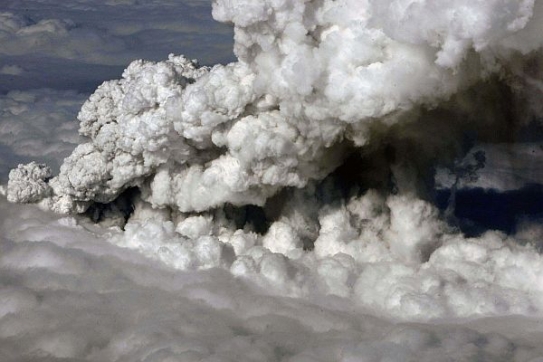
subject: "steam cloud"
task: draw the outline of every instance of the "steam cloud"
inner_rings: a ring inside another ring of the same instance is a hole
[[[263,205],[268,198],[286,187],[304,188],[311,180],[321,180],[337,167],[345,157],[346,147],[370,148],[387,136],[391,128],[407,127],[425,112],[421,106],[432,107],[471,87],[485,88],[492,73],[498,72],[512,86],[525,62],[522,55],[538,50],[541,44],[540,5],[529,1],[518,2],[494,1],[467,7],[464,3],[356,2],[263,2],[256,4],[216,1],[213,14],[217,20],[234,23],[236,35],[235,51],[240,61],[224,66],[202,68],[182,57],[171,56],[168,61],[157,63],[138,61],[128,66],[121,80],[105,82],[84,105],[78,117],[81,122],[80,133],[93,141],[80,146],[66,159],[59,175],[49,182],[51,196],[45,200],[51,209],[64,213],[84,211],[92,201],[110,203],[129,187],[138,186],[142,191],[143,199],[156,207],[174,207],[182,212],[203,211],[222,206],[226,203]],[[8,199],[26,202],[20,180],[8,186]],[[395,180],[402,186],[402,171],[398,169]],[[453,105],[460,108],[476,106],[459,104]],[[507,8],[507,12],[496,12],[496,8]]]
[[[112,231],[111,240],[182,270],[220,267],[276,290],[278,294],[302,297],[318,293],[350,298],[370,310],[412,320],[477,315],[539,315],[543,310],[542,257],[533,251],[541,228],[528,223],[515,237],[491,230],[476,239],[465,238],[431,203],[436,168],[470,171],[469,165],[458,164],[475,142],[465,135],[476,134],[479,141],[495,144],[514,141],[514,130],[541,119],[543,20],[543,2],[534,0],[442,1],[323,0],[317,1],[271,0],[215,0],[212,12],[216,20],[234,24],[237,62],[208,68],[179,55],[162,62],[135,61],[126,68],[121,79],[103,83],[83,106],[79,114],[80,133],[91,141],[78,146],[61,166],[55,178],[47,166],[32,162],[12,170],[6,192],[9,202],[34,203],[63,214],[87,213],[105,226],[120,225],[125,231]]]

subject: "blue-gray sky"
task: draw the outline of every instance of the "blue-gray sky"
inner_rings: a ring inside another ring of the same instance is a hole
[[[232,52],[233,36],[231,27],[214,21],[211,16],[211,1],[177,1],[167,0],[145,1],[73,1],[51,0],[46,1],[28,0],[9,0],[0,2],[0,94],[13,90],[25,90],[45,87],[91,93],[105,79],[118,78],[127,64],[133,59],[161,60],[167,58],[169,53],[182,54],[190,58],[196,58],[204,65],[234,61]]]

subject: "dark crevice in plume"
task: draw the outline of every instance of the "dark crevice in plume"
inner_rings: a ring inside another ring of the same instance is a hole
[[[283,213],[284,208],[287,201],[292,196],[293,188],[285,188],[280,191],[268,199],[264,207],[265,217],[271,222],[277,221]]]
[[[265,234],[268,230],[271,224],[270,220],[267,219],[265,212],[263,208],[255,205],[235,206],[230,204],[226,204],[223,209],[225,218],[233,221],[237,229],[244,229],[255,232],[259,234]]]
[[[393,193],[395,189],[393,175],[390,167],[394,162],[396,158],[396,151],[394,146],[389,144],[384,144],[383,146],[369,153],[363,152],[355,152],[350,155],[341,166],[337,168],[333,175],[338,181],[341,189],[348,192],[344,196],[348,197],[354,187],[359,193],[363,193],[370,189],[385,190]]]
[[[360,196],[370,189],[378,190],[392,194],[396,192],[396,187],[391,167],[395,160],[396,156],[396,151],[393,145],[384,142],[380,147],[369,150],[361,148],[352,148],[348,155],[340,166],[338,167],[319,183],[316,191],[318,200],[323,204],[335,205],[354,196]]]
[[[96,202],[89,206],[84,215],[91,219],[95,223],[103,224],[105,226],[118,226],[124,229],[124,226],[134,211],[135,207],[135,200],[139,199],[140,191],[137,187],[132,187],[121,193],[114,201],[107,203],[100,203]]]
[[[468,235],[476,235],[484,229],[493,228],[510,233],[514,231],[514,221],[511,215],[523,215],[522,209],[511,212],[509,216],[497,217],[496,224],[476,213],[484,211],[474,206],[471,215],[466,202],[466,195],[475,196],[474,202],[484,200],[490,204],[508,195],[495,194],[489,201],[485,192],[469,192],[458,190],[436,191],[434,178],[437,167],[447,167],[458,180],[466,175],[475,174],[485,161],[477,163],[475,169],[458,163],[480,142],[497,143],[512,143],[519,137],[529,137],[529,127],[540,129],[541,125],[533,124],[527,128],[522,128],[516,118],[518,102],[513,90],[495,77],[478,84],[434,108],[418,107],[397,115],[398,120],[390,126],[376,123],[371,132],[369,146],[357,147],[345,140],[345,157],[341,165],[322,180],[314,183],[314,189],[304,191],[286,187],[269,199],[263,207],[253,205],[237,206],[225,204],[221,211],[226,219],[232,221],[236,228],[255,232],[262,235],[266,234],[272,224],[284,216],[288,219],[292,207],[287,205],[297,192],[307,192],[315,198],[314,212],[305,211],[304,217],[318,225],[317,210],[325,205],[338,206],[345,203],[352,197],[359,197],[372,188],[385,195],[412,193],[419,198],[432,202],[442,210],[447,221],[457,226]],[[97,223],[117,224],[122,227],[133,212],[133,203],[141,191],[131,187],[109,204],[94,203],[85,214]],[[213,159],[226,152],[226,148],[218,148],[211,151],[197,152],[194,158],[200,160]],[[313,250],[316,237],[311,230],[300,235],[305,250]],[[150,183],[151,177],[144,183]]]
[[[494,190],[485,190],[480,188],[457,190],[456,197],[454,215],[462,232],[469,237],[476,237],[488,230],[499,230],[511,235],[517,232],[517,226],[519,222],[540,219],[543,215],[543,184],[532,184],[516,190],[501,192]],[[451,190],[440,190],[437,194],[437,206],[443,210],[447,208]]]
[[[539,217],[543,212],[543,193],[539,186],[530,186],[518,191],[501,193],[478,190],[435,190],[435,172],[438,167],[449,169],[452,177],[458,180],[476,179],[477,171],[485,166],[485,155],[481,152],[475,152],[469,160],[464,159],[476,145],[483,143],[514,143],[520,140],[539,138],[540,133],[541,123],[533,121],[523,125],[519,118],[519,108],[522,102],[511,87],[497,77],[490,77],[435,107],[420,107],[399,116],[405,118],[385,130],[375,127],[371,147],[352,148],[342,164],[321,182],[317,189],[317,199],[323,204],[339,204],[354,196],[360,196],[371,188],[387,194],[410,193],[437,206],[451,226],[458,227],[468,236],[476,236],[489,229],[513,233],[519,217]]]

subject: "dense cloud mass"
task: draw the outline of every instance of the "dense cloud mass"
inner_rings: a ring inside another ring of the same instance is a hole
[[[286,259],[278,254],[267,254],[261,263],[263,279],[247,283],[245,278],[236,278],[226,271],[216,268],[181,272],[143,256],[137,251],[121,249],[105,241],[113,233],[126,241],[119,231],[101,229],[87,225],[92,231],[86,230],[71,217],[58,218],[26,206],[14,206],[2,201],[0,207],[4,230],[9,230],[2,238],[0,260],[0,359],[7,362],[26,360],[63,361],[192,361],[352,361],[364,358],[368,361],[446,361],[536,361],[543,353],[540,341],[540,321],[520,317],[458,322],[454,324],[423,324],[376,317],[374,310],[354,305],[346,299],[307,290],[306,298],[289,298],[271,293],[266,280],[276,283],[295,279],[279,273],[276,265],[287,265]],[[341,290],[340,262],[348,263],[347,257],[322,260],[318,269],[328,279],[320,278],[337,292]],[[484,286],[465,289],[473,280],[461,283],[460,277],[449,271],[449,278],[458,278],[457,287],[466,291],[457,295],[466,306],[476,292],[486,293]],[[471,266],[480,265],[483,255],[472,251],[485,247],[474,245],[469,259],[451,258],[449,262],[465,263],[468,274]],[[407,281],[407,271],[398,265],[396,284],[402,288],[415,288],[419,283],[417,276]],[[200,239],[193,252],[211,259],[212,249]],[[383,294],[383,287],[372,287],[374,298]],[[156,237],[158,231],[147,228],[147,237]],[[383,263],[381,272],[393,267],[393,263]],[[167,249],[153,253],[167,258]],[[509,288],[511,295],[521,300],[521,295]],[[527,263],[534,255],[523,253]],[[505,297],[493,286],[496,297]],[[489,266],[487,278],[496,270]],[[431,268],[423,268],[426,275],[431,275]],[[481,307],[487,299],[479,299]],[[409,293],[416,298],[416,289]]]
[[[415,121],[437,115],[420,115],[459,92],[475,86],[487,93],[503,92],[508,83],[493,85],[492,73],[497,72],[504,78],[512,78],[510,87],[524,80],[518,69],[523,61],[522,55],[539,50],[541,5],[528,2],[515,3],[505,15],[491,10],[504,5],[500,2],[474,6],[469,10],[473,17],[487,21],[475,26],[470,17],[462,16],[465,6],[457,3],[434,9],[433,5],[407,6],[411,3],[393,2],[389,6],[343,2],[303,3],[263,2],[246,11],[247,4],[217,1],[213,7],[216,19],[235,24],[237,63],[205,69],[183,58],[171,56],[168,61],[156,63],[136,61],[127,68],[121,80],[105,82],[84,105],[79,115],[80,133],[93,141],[78,147],[65,162],[59,176],[51,181],[50,208],[63,212],[83,211],[90,201],[111,202],[127,187],[140,186],[144,200],[157,207],[173,207],[183,212],[202,211],[225,205],[264,204],[269,197],[285,187],[305,187],[310,180],[321,180],[340,164],[348,149],[354,146],[369,149],[387,137],[402,138],[386,142],[409,142],[409,137],[401,133]],[[486,127],[490,122],[483,114],[479,120],[472,120],[473,99],[460,95],[444,111],[443,120],[428,119],[428,123],[448,123],[448,118],[465,116],[458,124],[434,125],[445,130],[467,127],[464,122],[475,121]],[[392,165],[400,191],[415,187],[409,168],[419,160],[401,160]],[[453,141],[445,140],[432,146],[440,157]],[[491,119],[496,130],[511,119],[499,115]],[[389,136],[390,128],[398,128],[399,135]],[[491,116],[496,112],[489,104]]]
[[[12,206],[19,221],[7,217],[0,266],[6,273],[5,307],[0,308],[0,327],[7,360],[34,353],[61,358],[92,360],[148,360],[319,361],[438,360],[447,354],[453,360],[531,360],[543,354],[537,341],[538,321],[543,315],[543,268],[541,219],[519,215],[508,232],[470,228],[455,213],[459,189],[480,188],[507,191],[543,183],[541,171],[530,166],[541,159],[543,75],[543,1],[369,1],[215,0],[213,18],[234,25],[236,62],[208,67],[182,56],[170,55],[166,61],[133,61],[118,80],[105,81],[82,106],[78,115],[80,135],[85,138],[63,162],[58,173],[45,164],[30,162],[12,170],[3,192],[10,202],[33,203],[64,216],[56,216],[24,206]],[[63,306],[82,303],[79,310],[99,317],[96,327],[79,334],[76,327],[89,325],[83,314],[65,315]],[[15,116],[26,98],[48,93],[11,92],[3,100]],[[27,25],[13,19],[12,33],[31,27],[69,26],[65,23]],[[436,194],[440,188],[450,190],[445,207],[439,207]],[[6,64],[0,73],[16,75],[25,69]],[[53,142],[75,143],[75,134],[68,132]],[[536,319],[532,324],[521,318],[508,320],[513,315]],[[514,334],[524,327],[531,329],[523,337]]]

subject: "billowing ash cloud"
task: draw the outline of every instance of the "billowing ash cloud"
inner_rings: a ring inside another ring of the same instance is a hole
[[[543,119],[540,101],[542,85],[543,1],[360,1],[216,0],[212,13],[217,20],[234,24],[237,62],[208,68],[179,55],[162,62],[135,61],[124,71],[122,79],[104,82],[86,102],[79,113],[80,133],[90,140],[76,148],[53,178],[47,166],[31,163],[12,171],[6,191],[8,201],[36,203],[60,213],[85,213],[106,225],[122,225],[125,230],[110,239],[180,269],[224,268],[293,297],[322,293],[354,298],[365,307],[404,318],[420,319],[495,314],[537,314],[543,310],[543,293],[538,280],[543,261],[530,244],[541,229],[528,224],[514,237],[491,231],[474,240],[461,235],[430,202],[436,167],[450,168],[459,184],[463,178],[473,179],[486,160],[479,156],[474,164],[460,162],[476,140],[492,143],[511,143],[518,128]]]
[[[157,207],[171,206],[183,212],[202,211],[222,206],[226,203],[263,205],[269,197],[285,187],[304,187],[311,180],[321,180],[339,165],[349,147],[369,147],[385,138],[392,127],[400,128],[425,116],[419,114],[456,94],[489,78],[495,71],[507,78],[517,78],[523,55],[540,48],[542,5],[531,1],[516,2],[494,1],[469,6],[461,2],[434,3],[333,1],[315,2],[234,2],[216,1],[213,12],[216,19],[234,24],[238,63],[204,69],[182,57],[171,56],[168,61],[157,63],[138,61],[128,67],[121,80],[105,82],[86,103],[79,114],[81,133],[92,141],[81,145],[66,159],[59,175],[50,181],[51,197],[46,200],[50,208],[62,212],[82,212],[92,202],[110,203],[127,187],[139,186],[145,200]],[[459,99],[450,106],[468,113],[473,106],[468,99]],[[499,92],[500,86],[478,85],[484,92]],[[455,127],[437,124],[437,130]],[[406,178],[399,169],[397,178]],[[443,123],[451,122],[444,116]]]

